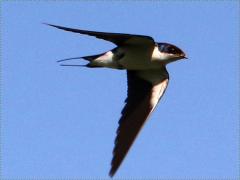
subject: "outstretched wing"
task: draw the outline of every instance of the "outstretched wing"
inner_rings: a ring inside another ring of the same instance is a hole
[[[154,45],[154,41],[152,37],[149,36],[128,34],[116,33],[100,32],[84,30],[76,29],[60,26],[44,23],[44,24],[60,29],[67,31],[93,36],[97,38],[112,42],[113,43],[117,45],[130,44],[140,44],[145,43],[143,44],[150,43]]]
[[[138,134],[147,119],[156,106],[158,102],[164,93],[168,84],[169,77],[165,67],[161,70],[131,71],[127,71],[128,85],[128,96],[126,100],[125,99],[126,104],[122,111],[122,116],[119,121],[119,126],[117,131],[117,135],[115,141],[115,146],[113,152],[113,157],[111,165],[111,169],[109,173],[110,176],[113,176],[121,164],[126,155]]]

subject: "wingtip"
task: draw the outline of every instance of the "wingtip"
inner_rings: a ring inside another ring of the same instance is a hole
[[[109,173],[110,178],[114,178],[113,177],[116,171],[112,169],[111,169]]]
[[[51,24],[43,22],[41,23],[44,25],[52,26],[51,25]]]
[[[112,178],[113,178],[117,171],[119,167],[117,164],[117,166],[112,163],[111,164],[111,168],[109,172],[109,176]]]
[[[48,23],[43,22],[42,24],[45,25],[57,28],[60,28],[60,26],[55,25]]]

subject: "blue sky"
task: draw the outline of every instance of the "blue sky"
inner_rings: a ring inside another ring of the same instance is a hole
[[[43,25],[44,22],[71,27],[99,31],[140,34],[152,36],[157,42],[167,42],[175,44],[186,52],[190,59],[169,64],[170,83],[166,92],[160,103],[150,119],[145,125],[115,177],[156,178],[233,178],[239,177],[239,109],[239,2],[235,1],[154,1],[132,1],[128,2],[98,1],[28,1],[3,1],[1,19],[1,68],[2,82],[1,114],[2,136],[2,177],[9,178],[108,178],[114,140],[120,114],[126,95],[126,72],[108,69],[92,69],[73,67],[60,67],[55,60],[71,57],[97,54],[113,48],[113,44],[95,38],[62,31]]]

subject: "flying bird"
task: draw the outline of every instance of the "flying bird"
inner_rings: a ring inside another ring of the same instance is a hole
[[[93,36],[97,38],[112,42],[117,47],[104,53],[96,55],[72,58],[60,60],[59,62],[75,59],[79,59],[81,58],[88,61],[88,64],[84,65],[73,65],[61,64],[64,66],[84,66],[90,68],[104,67],[122,70],[127,70],[127,80],[128,90],[124,108],[123,108],[119,122],[119,126],[116,133],[115,146],[113,150],[113,157],[109,174],[112,178],[121,164],[141,129],[163,95],[168,85],[169,79],[169,75],[166,68],[166,64],[182,59],[187,59],[184,52],[181,49],[174,45],[169,43],[161,43],[155,42],[153,38],[149,36],[141,35],[114,33],[100,32],[76,29],[60,26],[49,24],[45,24],[62,30]]]

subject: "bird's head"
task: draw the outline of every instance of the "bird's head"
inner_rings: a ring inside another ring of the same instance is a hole
[[[186,55],[185,54],[181,49],[174,45],[167,43],[157,43],[156,45],[158,48],[158,50],[160,54],[159,54],[161,59],[170,62],[182,59],[187,59]]]

